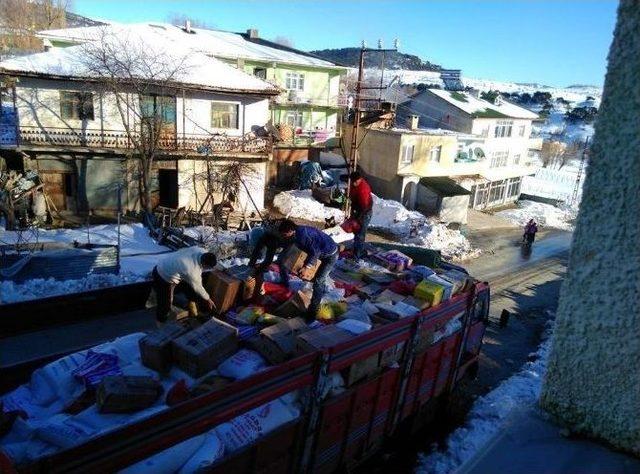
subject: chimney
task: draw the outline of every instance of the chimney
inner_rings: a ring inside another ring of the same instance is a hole
[[[247,32],[247,34],[250,40],[257,39],[259,38],[259,34],[258,29],[248,29]]]
[[[43,48],[45,52],[46,52],[50,51],[53,46],[49,39],[44,39],[43,42]]]
[[[410,115],[408,118],[407,122],[407,126],[408,126],[410,130],[416,130],[418,129],[419,121],[419,116],[417,115]]]
[[[191,33],[191,24],[190,20],[186,19],[184,29],[186,33]]]

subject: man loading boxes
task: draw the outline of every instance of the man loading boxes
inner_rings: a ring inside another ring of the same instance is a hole
[[[284,219],[277,230],[287,245],[278,258],[280,264],[285,257],[290,246],[295,245],[307,254],[303,267],[297,272],[301,279],[310,280],[315,264],[319,259],[320,265],[312,278],[313,284],[313,293],[306,316],[306,321],[314,321],[321,301],[326,291],[326,281],[338,258],[338,246],[329,235],[313,227],[298,225],[288,219]],[[282,264],[280,271],[281,281],[288,286],[289,282],[288,271],[282,271]]]
[[[202,273],[212,270],[217,262],[216,255],[198,247],[189,247],[177,251],[161,259],[152,272],[157,301],[156,317],[158,322],[162,323],[166,321],[172,305],[175,292],[182,291],[191,302],[201,301],[209,312],[214,309],[214,303],[205,289],[202,282]],[[190,312],[196,312],[191,307]]]

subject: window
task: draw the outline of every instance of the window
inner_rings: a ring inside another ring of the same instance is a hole
[[[413,145],[403,145],[402,149],[401,158],[401,164],[410,164],[413,162],[415,145],[411,144]]]
[[[516,177],[518,178],[511,178],[508,185],[507,190],[507,198],[516,197],[520,194],[521,177]]]
[[[525,125],[521,125],[519,128],[519,132],[518,132],[520,137],[524,137],[525,135],[526,127]]]
[[[503,201],[505,192],[506,180],[502,180],[491,183],[491,186],[489,194],[489,203],[495,203]]]
[[[497,152],[493,152],[490,164],[490,168],[494,168],[507,166],[508,156],[508,151],[499,151]]]
[[[267,74],[267,70],[266,68],[262,68],[256,67],[253,71],[254,76],[255,76],[261,79],[266,80]]]
[[[286,113],[285,119],[285,123],[290,126],[296,128],[303,128],[303,116],[302,112],[296,111],[291,111]]]
[[[494,137],[498,138],[499,137],[511,137],[512,131],[513,121],[506,120],[502,120],[497,122],[494,133]]]
[[[90,120],[94,120],[93,98],[93,94],[88,92],[82,92],[60,91],[60,107],[62,119]]]
[[[513,164],[515,165],[519,165],[521,156],[520,154],[515,154],[513,157]]]
[[[304,74],[292,72],[286,72],[286,79],[285,83],[286,89],[291,90],[304,91]]]
[[[435,146],[437,147],[432,147],[430,150],[429,157],[429,161],[432,162],[440,162],[442,146]]]
[[[238,125],[239,105],[234,103],[212,102],[211,105],[211,127],[218,129],[239,129]]]

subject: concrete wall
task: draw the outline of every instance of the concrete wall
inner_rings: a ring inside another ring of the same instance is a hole
[[[448,102],[428,91],[424,91],[410,100],[408,105],[409,110],[405,107],[402,108],[406,114],[416,114],[420,115],[419,126],[426,128],[442,128],[467,133],[472,133],[473,121],[470,115],[448,103]]]
[[[609,60],[602,101],[599,112],[567,274],[561,293],[548,369],[543,388],[542,405],[574,431],[603,439],[618,448],[640,455],[640,310],[638,306],[640,295],[640,183],[640,135],[638,128],[640,121],[640,0],[621,0],[613,43],[608,56]]]
[[[435,217],[442,222],[467,224],[467,211],[469,204],[469,195],[451,196],[441,196],[426,186],[418,185],[417,192],[416,209]]]
[[[181,159],[177,161],[179,193],[178,191],[178,207],[184,207],[199,210],[207,196],[207,166],[205,160]],[[251,170],[244,179],[251,196],[251,200],[244,186],[240,185],[237,200],[237,210],[245,210],[249,213],[256,209],[251,201],[252,198],[259,210],[264,208],[264,199],[267,163],[251,163]],[[212,166],[223,166],[229,162],[217,161]],[[222,196],[218,194],[214,194],[215,203],[219,203]],[[208,200],[205,210],[211,210],[211,200]]]

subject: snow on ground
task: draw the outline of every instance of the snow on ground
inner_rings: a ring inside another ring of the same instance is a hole
[[[572,123],[565,120],[565,113],[576,105],[574,103],[568,108],[562,104],[556,104],[550,111],[549,118],[542,124],[533,123],[533,132],[539,136],[545,139],[560,141],[567,143],[578,141],[583,142],[594,134],[594,125],[581,122]]]
[[[547,329],[543,337],[543,341],[531,362],[527,362],[519,372],[504,381],[497,387],[486,395],[476,400],[467,417],[465,424],[453,432],[447,440],[445,450],[435,452],[429,455],[420,454],[415,472],[419,474],[447,474],[455,471],[483,448],[502,428],[509,415],[513,410],[536,405],[540,396],[543,377],[546,369],[552,339],[551,334],[552,324],[548,323]]]
[[[505,210],[497,212],[496,215],[511,222],[514,226],[523,227],[532,218],[537,222],[539,226],[552,227],[564,230],[573,230],[573,225],[572,221],[577,217],[577,209],[561,204],[558,208],[552,205],[531,201],[523,200],[518,202],[518,208]]]
[[[64,294],[69,294],[149,280],[152,269],[164,254],[171,252],[170,248],[157,244],[151,237],[147,229],[141,224],[121,225],[121,270],[119,274],[88,275],[86,278],[62,281],[53,279],[33,279],[19,284],[9,281],[0,281],[0,302],[4,304],[42,298]],[[99,225],[78,229],[55,229],[51,230],[37,229],[35,234],[6,231],[0,228],[0,244],[15,243],[20,239],[38,243],[51,242],[70,244],[74,242],[100,244],[117,244],[117,225]],[[246,232],[216,231],[209,227],[195,227],[184,230],[186,234],[197,239],[215,252],[222,260],[236,255],[234,250],[238,242],[246,240]]]
[[[279,193],[274,199],[273,204],[281,213],[290,218],[304,219],[309,221],[318,222],[322,222],[326,219],[334,217],[337,222],[344,220],[344,213],[339,209],[327,207],[312,197],[311,190],[293,190]]]
[[[397,201],[383,199],[374,195],[373,216],[370,224],[371,228],[378,229],[392,234],[398,238],[399,243],[441,251],[444,257],[449,259],[460,260],[477,256],[480,252],[473,249],[470,243],[459,231],[449,229],[443,224],[431,222],[421,213],[407,209]],[[280,212],[293,218],[303,219],[315,222],[324,222],[324,218],[335,217],[336,222],[343,222],[345,213],[337,209],[327,207],[313,198],[309,190],[302,191],[286,191],[279,194],[274,198],[274,205]]]

